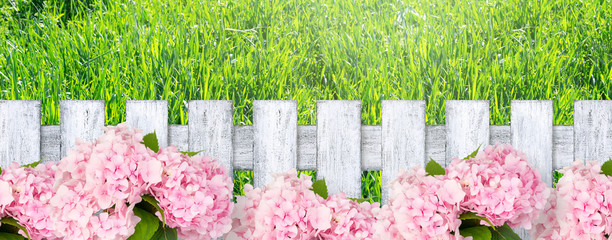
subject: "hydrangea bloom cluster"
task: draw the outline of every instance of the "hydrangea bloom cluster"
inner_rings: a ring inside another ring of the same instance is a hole
[[[54,224],[50,217],[51,213],[51,209],[48,204],[53,194],[53,188],[54,164],[50,163],[39,165],[35,168],[21,167],[16,163],[12,163],[8,169],[3,169],[3,173],[0,176],[0,218],[7,216],[11,217],[18,221],[28,232],[32,239],[58,239],[54,233]],[[20,231],[23,236],[26,236],[24,232]]]
[[[330,208],[325,206],[325,199],[317,195],[311,190],[312,182],[310,176],[304,175],[298,178],[297,171],[293,169],[284,174],[277,174],[273,182],[269,183],[264,189],[254,189],[249,185],[245,185],[245,196],[237,197],[236,208],[232,214],[233,224],[231,232],[226,235],[226,239],[268,239],[272,240],[297,239],[309,240],[316,237],[318,233],[331,228],[332,213]]]
[[[594,161],[589,161],[585,164],[580,160],[574,162],[572,166],[567,167],[562,170],[563,176],[557,184],[544,213],[535,223],[535,227],[531,232],[532,239],[607,239],[612,233],[612,178],[602,174],[600,166]]]
[[[306,240],[315,239],[374,239],[374,230],[372,225],[375,220],[375,212],[379,207],[378,203],[372,204],[368,202],[359,203],[347,198],[342,192],[325,199],[315,194],[312,190],[312,181],[310,176],[305,175],[298,177],[296,169],[294,169],[282,174],[275,175],[275,180],[267,185],[264,189],[254,188],[250,185],[245,185],[245,196],[238,196],[236,207],[232,214],[233,224],[231,232],[225,235],[225,239],[302,239]]]
[[[159,183],[149,186],[150,192],[159,201],[159,205],[164,211],[164,215],[167,225],[177,229],[180,237],[187,239],[208,239],[220,237],[230,230],[232,221],[230,215],[233,209],[232,193],[233,183],[223,166],[209,157],[194,156],[190,157],[179,152],[176,147],[172,146],[159,151],[156,158],[160,162],[159,166],[152,167],[146,172],[163,172],[155,181]],[[155,178],[159,176],[156,173]],[[157,215],[161,217],[158,211]]]
[[[142,195],[151,194],[159,201],[159,206],[163,209],[166,222],[170,227],[176,227],[180,236],[187,239],[206,239],[218,237],[229,231],[231,224],[230,214],[233,204],[230,200],[233,185],[225,169],[216,161],[198,156],[191,157],[181,153],[173,146],[161,150],[157,153],[142,144],[143,137],[141,130],[129,128],[126,124],[105,127],[105,133],[93,142],[77,141],[74,149],[69,151],[67,156],[58,163],[55,179],[54,189],[57,193],[48,201],[53,209],[52,218],[56,227],[56,235],[61,238],[82,239],[126,239],[134,233],[136,224],[141,220],[133,214],[133,207],[142,200]]]
[[[373,224],[376,219],[374,214],[380,207],[380,203],[373,203],[365,202],[359,203],[350,199],[343,193],[339,193],[331,196],[326,200],[325,204],[331,211],[331,227],[328,229],[319,233],[318,237],[322,239],[339,240],[358,240],[373,239],[374,235],[374,229]]]
[[[447,179],[443,176],[428,176],[424,169],[416,166],[409,171],[401,171],[398,177],[390,183],[391,192],[389,198],[389,203],[376,212],[377,221],[373,224],[376,230],[376,239],[464,239],[459,233],[461,222],[458,218],[460,214],[460,204],[466,195],[459,183],[455,180]]]
[[[138,166],[147,166],[156,160],[153,151],[147,148],[141,143],[143,136],[140,130],[130,128],[125,124],[105,127],[105,133],[93,142],[85,142],[77,139],[75,146],[58,164],[55,176],[55,189],[57,193],[51,200],[51,205],[55,208],[57,231],[60,237],[73,237],[83,239],[90,239],[96,236],[116,236],[108,239],[124,239],[133,234],[134,228],[138,221],[128,221],[134,218],[133,213],[122,211],[125,204],[133,205],[141,201],[141,195],[145,192],[147,184],[153,184],[154,182],[144,182],[155,178],[147,178],[142,175],[151,174]],[[108,219],[119,222],[131,223],[129,225],[113,224],[108,223]],[[102,228],[97,224],[105,224]],[[126,226],[129,231],[123,231]],[[161,176],[161,168],[158,174]]]
[[[489,219],[494,226],[500,226],[506,223],[513,228],[518,227],[531,228],[531,222],[545,206],[551,190],[541,181],[539,173],[531,167],[525,154],[516,150],[510,145],[487,146],[484,151],[478,153],[475,157],[467,159],[453,159],[447,170],[447,178],[459,181],[466,195],[460,206],[462,211],[474,212]]]

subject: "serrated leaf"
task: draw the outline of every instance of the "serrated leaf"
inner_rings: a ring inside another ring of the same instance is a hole
[[[205,151],[203,150],[195,152],[181,151],[179,152],[186,155],[188,155],[190,157],[192,157],[198,154],[199,153]]]
[[[490,239],[495,240],[521,240],[520,236],[513,231],[507,224],[506,224],[502,226],[491,230],[492,238]]]
[[[0,239],[5,240],[23,240],[25,239],[22,235],[9,233],[1,232],[0,233]]]
[[[314,182],[312,185],[312,189],[314,193],[320,196],[325,199],[329,198],[328,197],[328,191],[325,180],[324,178]]]
[[[33,168],[34,168],[39,165],[42,161],[43,160],[39,160],[39,161],[28,164],[22,165],[22,167]]]
[[[601,168],[602,174],[606,175],[607,176],[612,176],[612,159],[609,159],[609,160],[602,164]]]
[[[159,227],[160,223],[159,219],[154,215],[146,211],[136,207],[133,210],[135,215],[141,219],[136,226],[134,234],[129,237],[128,240],[146,240],[151,239]]]
[[[157,137],[155,132],[147,134],[143,137],[143,141],[141,143],[145,145],[148,148],[152,150],[157,153],[159,150],[158,138]]]
[[[18,221],[11,217],[7,217],[0,219],[0,223],[15,227],[23,231],[26,235],[28,239],[31,239],[29,234],[26,228],[22,226],[18,223]]]
[[[495,227],[486,217],[480,216],[473,212],[468,212],[461,214],[459,217],[460,220],[483,220],[489,224],[494,230],[495,228]]]
[[[439,164],[431,158],[430,159],[425,168],[426,171],[428,176],[441,175],[445,175],[445,169]]]
[[[160,226],[153,236],[149,239],[152,240],[177,240],[177,238],[178,238],[176,229],[172,228],[164,227],[160,225]]]
[[[159,212],[162,219],[162,223],[164,227],[165,225],[165,217],[163,209],[159,206],[159,203],[153,196],[149,195],[143,195],[142,198],[145,202],[151,205]]]
[[[463,160],[472,158],[476,156],[479,151],[480,147],[481,149],[482,144],[480,144],[476,150],[469,155],[462,159]]]
[[[491,240],[492,236],[491,232],[489,228],[485,226],[475,226],[477,227],[473,227],[462,229],[460,231],[461,236],[466,237],[467,237],[471,236],[473,240]]]

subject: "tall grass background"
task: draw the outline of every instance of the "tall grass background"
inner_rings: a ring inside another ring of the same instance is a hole
[[[0,99],[37,99],[42,101],[42,124],[59,124],[59,101],[65,99],[86,99],[105,100],[106,124],[116,124],[125,121],[125,100],[168,100],[170,124],[186,124],[188,120],[187,100],[228,99],[234,102],[234,124],[252,124],[252,101],[263,99],[298,100],[298,124],[316,124],[316,99],[362,100],[362,124],[380,124],[381,99],[426,100],[426,124],[444,124],[445,99],[491,100],[491,124],[510,124],[510,100],[527,99],[552,99],[554,103],[554,124],[572,124],[573,101],[581,99],[609,99],[612,95],[612,0],[365,0],[195,0],[87,0],[35,0],[39,6],[28,0],[5,0],[0,5]],[[377,202],[380,197],[380,172],[363,172],[363,193]],[[235,172],[236,193],[241,193],[241,185],[252,180],[252,172]]]

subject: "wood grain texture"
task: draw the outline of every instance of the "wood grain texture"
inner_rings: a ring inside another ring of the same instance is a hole
[[[234,128],[233,142],[234,170],[254,170],[254,157],[253,146],[254,144],[253,133],[254,135],[252,125],[235,125]]]
[[[41,139],[40,148],[42,161],[43,163],[50,162],[58,162],[60,159],[60,150],[61,142],[60,125],[42,125],[41,128]]]
[[[102,134],[105,121],[105,117],[104,100],[62,100],[60,103],[60,130],[61,136],[60,155],[60,159],[66,156],[68,150],[73,148],[76,139],[78,138],[84,141],[92,141]]]
[[[489,126],[489,101],[474,101],[452,100],[446,100],[446,162],[445,166],[447,166],[453,158],[462,158],[470,154],[480,146],[484,147],[488,145],[490,133]]]
[[[535,169],[539,171],[542,180],[550,187],[552,186],[552,165],[553,143],[553,108],[552,101],[548,100],[536,101],[519,101],[513,100],[511,103],[511,119],[512,145],[517,149],[527,155],[529,161]],[[522,239],[530,240],[529,232],[522,228],[514,229]]]
[[[608,100],[603,100],[599,101],[574,101],[574,134],[575,138],[574,143],[575,158],[590,161],[597,161],[601,164],[612,157],[612,101]]]
[[[167,100],[157,100],[153,101],[145,100],[128,100],[126,103],[126,121],[130,126],[143,130],[143,135],[150,133],[155,132],[158,139],[159,147],[164,148],[168,146],[168,104]],[[187,149],[179,149],[183,151]]]
[[[446,154],[446,125],[427,125],[426,128],[426,159],[428,162],[430,158],[434,160],[443,166],[444,166],[445,162]]]
[[[512,145],[518,150],[526,154],[532,166],[538,170],[543,181],[552,187],[552,172],[553,136],[553,106],[551,100],[531,101],[519,101],[513,100],[511,103],[511,115]]]
[[[168,129],[168,141],[169,145],[173,145],[177,147],[180,151],[188,150],[189,148],[188,129],[188,125],[170,125]]]
[[[297,101],[279,101],[255,100],[253,103],[253,128],[254,166],[253,179],[254,187],[263,187],[274,179],[272,174],[279,173],[283,173],[291,169],[295,169],[297,166]]]
[[[233,169],[233,140],[232,136],[234,128],[232,114],[233,108],[232,101],[226,100],[194,100],[188,102],[189,110],[188,130],[189,138],[189,151],[203,151],[199,154],[205,156],[210,156],[214,159],[218,159],[219,162],[226,167],[228,173],[232,173]]]
[[[361,125],[361,169],[371,169],[371,171],[380,171],[382,164],[382,150],[381,129],[381,125]]]
[[[325,178],[327,183],[330,196],[341,191],[346,193],[347,197],[361,197],[361,102],[359,101],[317,101],[317,179]]]
[[[297,161],[299,170],[316,170],[316,132],[317,130],[316,125],[298,125],[298,150]]]
[[[511,138],[511,130],[510,125],[491,125],[490,128],[490,139],[489,144],[493,145],[498,144],[511,144],[512,139]]]
[[[41,160],[40,148],[41,138],[41,104],[39,100],[2,100],[0,103],[0,167],[4,168],[9,166],[13,162],[19,163],[20,165],[27,164]]]
[[[382,197],[383,205],[387,202],[389,194],[389,190],[386,186],[396,177],[401,169],[408,169],[412,167],[419,166],[424,167],[426,161],[425,150],[426,135],[425,114],[425,101],[393,101],[383,100],[382,105],[382,169],[381,175]]]
[[[553,169],[557,170],[567,166],[570,166],[575,159],[574,156],[574,131],[572,125],[557,125],[553,127]]]

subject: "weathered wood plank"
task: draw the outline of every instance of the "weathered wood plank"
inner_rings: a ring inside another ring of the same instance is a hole
[[[160,149],[168,146],[168,104],[167,100],[158,100],[154,101],[144,100],[128,100],[126,103],[126,122],[132,127],[142,129],[144,134],[155,132],[158,139]]]
[[[490,139],[489,143],[492,145],[499,144],[511,144],[512,139],[511,138],[511,133],[510,126],[508,125],[491,125],[490,128]]]
[[[40,148],[42,161],[43,163],[48,162],[58,162],[60,159],[60,146],[61,141],[60,126],[58,125],[42,125],[41,128],[41,137]]]
[[[329,193],[334,194],[342,191],[349,197],[361,197],[361,102],[359,101],[317,101],[317,179],[325,178],[327,181]]]
[[[570,166],[575,159],[574,156],[574,131],[572,125],[557,125],[553,127],[553,170],[561,169],[567,166]]]
[[[395,178],[401,169],[407,169],[417,166],[424,166],[426,161],[425,150],[426,133],[425,116],[425,101],[392,101],[384,100],[382,104],[382,170],[381,175],[382,197],[383,204],[387,202],[389,193],[389,189],[385,187]]]
[[[60,159],[66,156],[69,149],[73,149],[76,138],[86,141],[92,141],[102,134],[105,121],[105,117],[104,100],[62,100],[60,103],[60,132],[61,136],[60,155]]]
[[[551,100],[531,101],[521,101],[513,100],[511,103],[511,115],[512,145],[518,150],[525,153],[533,167],[538,170],[543,181],[552,187],[552,169],[553,137],[553,106]]]
[[[274,179],[272,174],[277,173],[283,173],[290,169],[296,168],[297,164],[297,101],[279,101],[255,100],[253,103],[253,117],[254,163],[253,182],[255,187],[263,187]]]
[[[361,159],[362,169],[371,169],[368,171],[380,171],[382,165],[381,126],[379,125],[361,125]]]
[[[298,167],[299,170],[316,170],[316,130],[317,132],[316,125],[298,125],[298,153],[297,157]]]
[[[590,161],[597,161],[603,163],[612,157],[612,101],[608,100],[600,101],[575,101],[574,106],[574,133],[575,139],[574,143],[575,147],[574,150],[575,158]]]
[[[168,141],[169,145],[173,145],[177,147],[180,151],[184,151],[189,149],[188,129],[188,125],[170,125],[168,131]]]
[[[553,143],[553,108],[552,101],[548,100],[536,101],[523,101],[513,100],[511,103],[511,117],[512,145],[520,151],[525,153],[533,167],[539,171],[542,180],[550,187],[552,186],[552,165]],[[522,239],[530,239],[528,232],[522,228],[514,229]]]
[[[453,158],[463,158],[478,148],[482,143],[482,148],[489,144],[489,137],[490,133],[489,126],[489,101],[475,101],[453,100],[446,100],[446,145],[446,162],[445,166],[447,166]]]
[[[254,144],[253,133],[254,135],[252,125],[235,125],[234,128],[233,142],[234,146],[233,150],[234,162],[234,170],[254,170],[254,157],[253,146]]]
[[[0,167],[4,168],[8,166],[13,162],[17,162],[21,165],[35,162],[41,160],[40,146],[41,132],[41,104],[39,100],[2,100],[0,103]]]
[[[226,100],[193,100],[188,102],[189,112],[188,128],[189,140],[189,151],[203,151],[199,154],[205,156],[210,156],[224,165],[230,174],[233,172],[233,148],[232,133],[233,135],[232,101]]]
[[[443,166],[445,164],[446,152],[446,129],[445,125],[426,125],[426,145],[425,143],[426,150],[426,159],[429,160],[430,158],[434,160]]]

